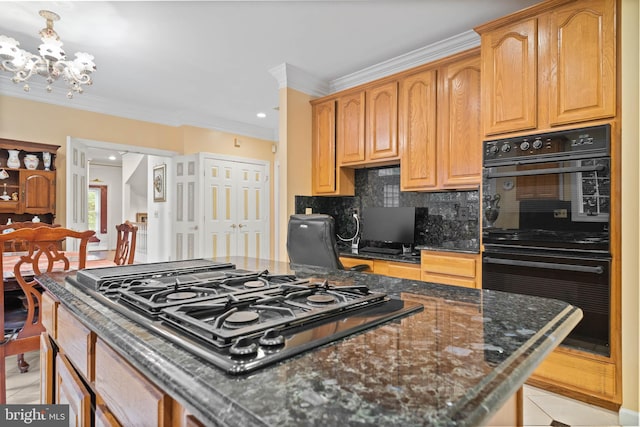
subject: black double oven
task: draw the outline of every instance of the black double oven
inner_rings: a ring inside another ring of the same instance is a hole
[[[483,221],[483,288],[558,299],[565,301],[582,309],[584,317],[562,344],[573,348],[606,356],[610,356],[610,261],[609,217],[611,197],[610,172],[610,125],[592,127],[489,141],[484,142],[482,203]]]

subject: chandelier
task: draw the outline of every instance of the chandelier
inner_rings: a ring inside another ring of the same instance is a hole
[[[17,83],[25,82],[23,89],[27,92],[31,89],[26,82],[34,75],[39,75],[45,78],[47,84],[46,89],[48,93],[52,91],[51,85],[61,77],[65,80],[69,91],[66,96],[72,99],[74,93],[83,94],[83,85],[92,85],[91,73],[96,70],[92,54],[77,52],[73,61],[67,61],[59,36],[53,29],[53,22],[59,20],[60,16],[53,12],[42,9],[39,13],[46,21],[46,26],[40,32],[42,43],[39,47],[39,56],[19,48],[19,42],[8,36],[0,35],[0,70],[13,73],[12,82]]]

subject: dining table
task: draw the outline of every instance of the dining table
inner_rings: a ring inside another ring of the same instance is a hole
[[[14,268],[20,257],[26,255],[28,252],[3,252],[2,260],[4,289],[4,293],[20,290],[20,287],[15,279]],[[88,252],[85,265],[85,268],[93,268],[113,266],[116,265],[113,259],[107,257],[107,252],[101,251],[97,252]],[[78,270],[79,253],[72,251],[62,251],[70,263],[68,271],[74,271]],[[47,267],[47,261],[46,257],[42,257],[39,264],[41,268],[41,271],[45,271]],[[59,261],[54,264],[54,271],[61,271],[65,270],[63,263]],[[28,270],[22,270],[22,276],[28,276],[33,275],[33,272]]]

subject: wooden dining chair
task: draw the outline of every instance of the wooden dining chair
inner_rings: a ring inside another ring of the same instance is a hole
[[[123,224],[116,225],[117,235],[117,241],[114,261],[116,265],[133,264],[135,256],[136,240],[138,227],[130,222],[126,220]]]
[[[3,273],[3,278],[0,282],[0,306],[4,312],[0,319],[0,326],[4,332],[3,338],[0,344],[0,404],[6,403],[5,356],[19,355],[29,351],[40,350],[40,335],[44,330],[38,311],[41,304],[41,291],[34,277],[46,272],[59,271],[66,271],[85,268],[86,264],[88,239],[96,233],[92,230],[81,232],[59,227],[45,227],[23,228],[0,235],[0,268]],[[5,288],[12,280],[24,294],[26,302],[26,308],[19,307],[9,313],[5,306]],[[77,261],[60,249],[64,241],[69,238],[80,240],[77,255]],[[14,240],[19,241],[27,249],[16,256],[5,257],[5,244]],[[11,264],[5,266],[5,262],[12,258]],[[7,331],[8,322],[13,327]]]
[[[26,296],[18,287],[14,280],[7,289],[5,287],[5,299],[4,303],[5,315],[5,330],[14,330],[23,324],[26,314]],[[6,224],[0,224],[0,233],[8,233],[20,229],[27,228],[50,227],[60,227],[60,224],[50,224],[43,222],[22,221],[24,222],[14,222]],[[28,249],[25,241],[18,239],[13,239],[4,243],[4,251],[18,252],[25,251]],[[24,373],[28,371],[29,365],[25,362],[23,353],[17,354],[17,362],[20,372]]]
[[[42,222],[22,221],[24,222],[15,222],[8,224],[0,224],[0,233],[5,233],[19,229],[26,228],[53,227],[60,227],[60,224],[50,224]],[[5,250],[10,251],[17,252],[26,250],[26,247],[22,241],[18,240],[12,240],[5,245]]]

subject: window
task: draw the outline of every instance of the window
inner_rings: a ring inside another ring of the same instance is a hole
[[[107,186],[103,185],[90,185],[88,195],[88,211],[87,215],[88,223],[88,228],[95,231],[98,234],[107,234]]]

